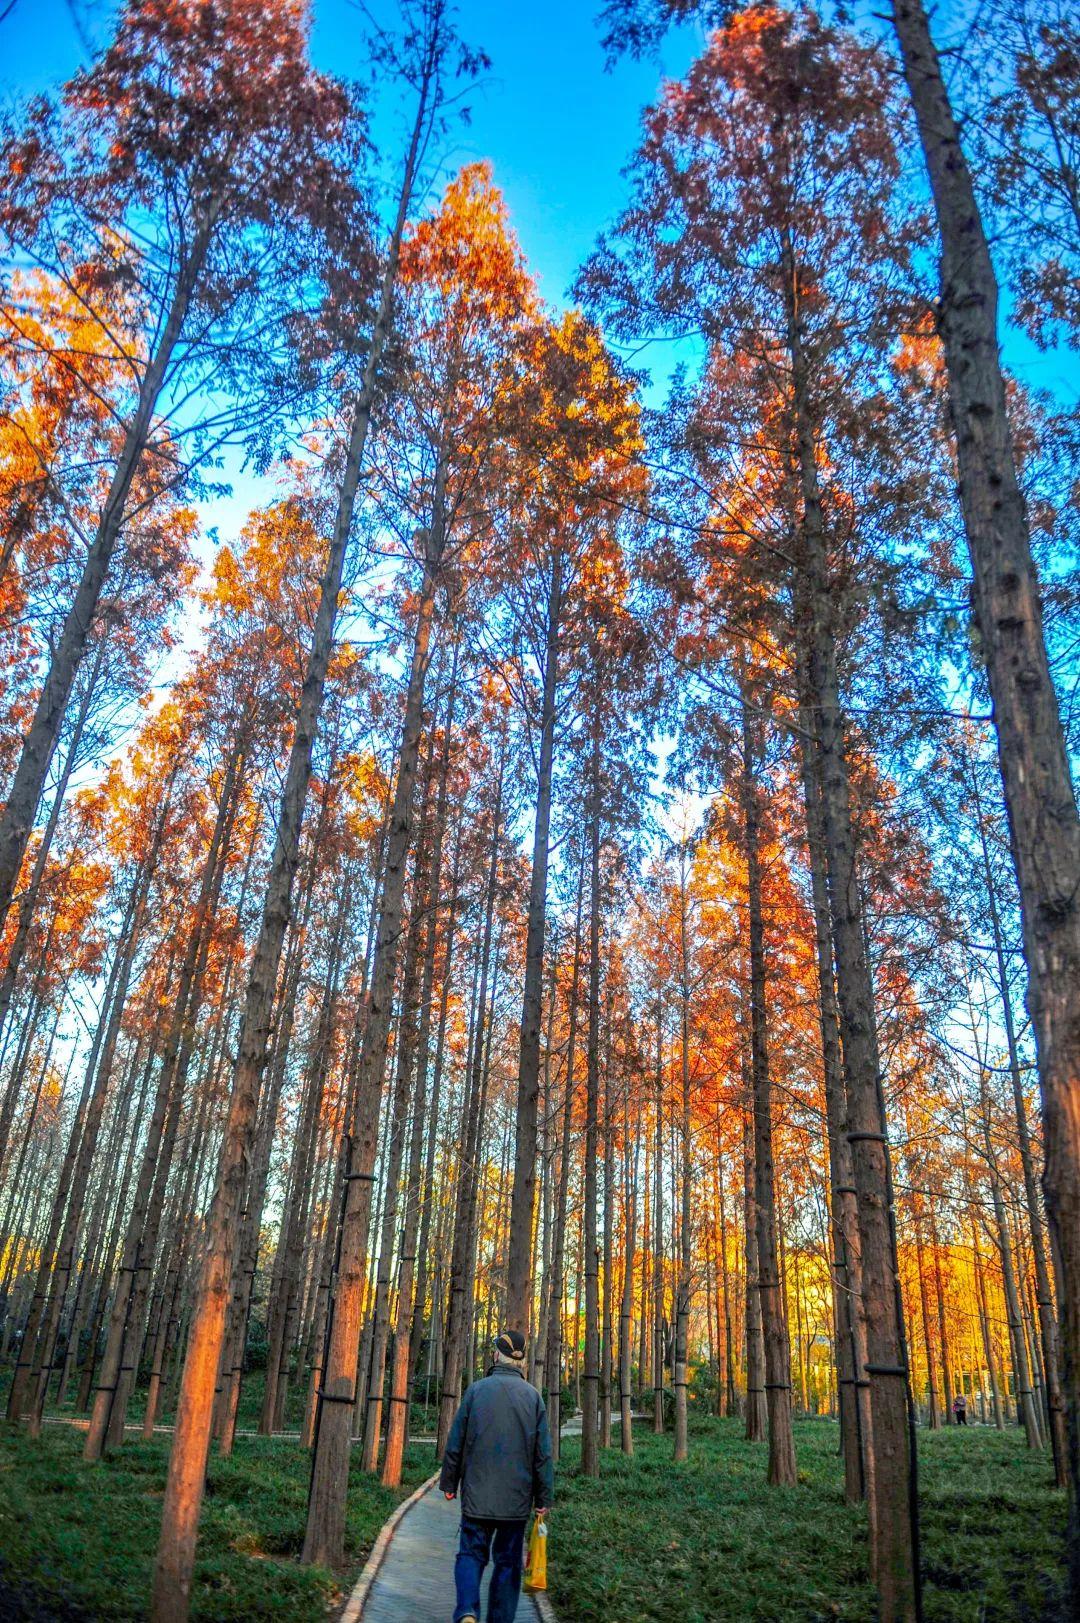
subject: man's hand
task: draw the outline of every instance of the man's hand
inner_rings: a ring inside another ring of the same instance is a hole
[[[547,1507],[536,1507],[535,1514],[538,1517],[545,1517],[548,1512]]]
[[[444,1496],[447,1501],[453,1501],[456,1497],[456,1492],[445,1492]]]

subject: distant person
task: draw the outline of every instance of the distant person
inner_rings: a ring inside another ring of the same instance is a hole
[[[441,1471],[440,1488],[449,1501],[462,1489],[462,1512],[459,1547],[455,1565],[456,1601],[453,1623],[479,1623],[481,1580],[489,1558],[493,1560],[487,1623],[514,1623],[523,1573],[523,1544],[528,1517],[535,1506],[538,1517],[545,1515],[553,1499],[552,1447],[543,1399],[525,1377],[525,1337],[518,1331],[507,1331],[495,1338],[495,1361],[487,1376],[469,1385],[451,1428]]]
[[[962,1391],[956,1394],[953,1403],[953,1411],[955,1423],[960,1426],[967,1426],[967,1398]]]

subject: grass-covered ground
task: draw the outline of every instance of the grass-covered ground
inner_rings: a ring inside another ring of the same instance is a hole
[[[599,1482],[577,1476],[578,1442],[566,1439],[549,1545],[549,1585],[555,1608],[566,1623],[748,1623],[752,1620],[846,1620],[868,1623],[875,1617],[862,1512],[844,1505],[836,1426],[821,1419],[795,1425],[800,1481],[794,1489],[769,1489],[764,1482],[764,1448],[744,1441],[739,1421],[702,1420],[693,1425],[690,1460],[678,1467],[671,1462],[671,1439],[635,1430],[636,1455],[630,1461],[614,1450],[603,1457]],[[919,1434],[926,1623],[1064,1623],[1061,1596],[1064,1501],[1052,1488],[1047,1456],[1030,1454],[1017,1431],[951,1430]]]
[[[81,1462],[82,1432],[65,1425],[48,1425],[38,1443],[0,1426],[0,1617],[6,1623],[55,1620],[146,1619],[169,1439],[127,1442],[118,1456],[97,1467]],[[350,1485],[347,1541],[348,1571],[337,1573],[299,1565],[311,1457],[294,1442],[240,1438],[230,1460],[212,1460],[201,1526],[192,1615],[209,1623],[239,1623],[262,1619],[288,1619],[290,1623],[322,1623],[346,1594],[393,1505],[433,1470],[433,1450],[420,1444],[408,1451],[404,1487],[396,1494],[354,1468]]]
[[[835,1425],[810,1419],[795,1425],[801,1482],[788,1491],[764,1485],[764,1448],[745,1443],[739,1423],[700,1419],[693,1424],[690,1461],[674,1466],[670,1439],[635,1430],[635,1459],[607,1452],[598,1483],[577,1476],[578,1441],[565,1439],[549,1554],[550,1594],[563,1623],[749,1623],[753,1620],[843,1620],[870,1623],[875,1615],[861,1510],[843,1505]],[[82,1433],[65,1425],[49,1425],[39,1444],[0,1426],[0,1618],[5,1620],[145,1619],[169,1439],[128,1442],[118,1457],[97,1468],[81,1464]],[[1064,1503],[1050,1485],[1047,1457],[1028,1453],[1019,1433],[973,1429],[920,1434],[926,1623],[1064,1623],[1061,1594]],[[193,1615],[219,1623],[266,1619],[313,1623],[334,1613],[396,1500],[432,1472],[431,1446],[412,1445],[402,1495],[391,1494],[354,1467],[349,1496],[348,1570],[337,1574],[299,1566],[310,1458],[295,1442],[240,1439],[231,1461],[213,1460],[200,1535]]]

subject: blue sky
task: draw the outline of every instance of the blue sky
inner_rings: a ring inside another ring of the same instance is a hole
[[[608,74],[594,19],[599,0],[560,0],[528,5],[511,0],[460,0],[457,19],[463,40],[486,49],[493,67],[469,98],[471,123],[458,128],[441,152],[439,184],[464,163],[484,158],[492,161],[495,180],[507,197],[512,223],[545,300],[562,303],[599,230],[616,216],[625,192],[620,172],[635,147],[642,109],[654,98],[664,72],[681,74],[701,46],[702,34],[694,28],[681,29],[667,42],[663,64],[624,61]],[[0,26],[0,99],[3,103],[58,86],[77,66],[84,55],[66,0],[16,0],[14,11]],[[318,65],[347,79],[362,74],[361,14],[351,0],[313,0],[312,53]],[[229,540],[252,507],[274,487],[230,470],[234,493],[203,515]],[[376,107],[375,137],[391,158],[401,147],[401,131],[412,108],[385,98]],[[107,0],[82,5],[95,43],[105,41],[113,5]],[[396,14],[393,0],[375,0],[371,8],[381,20]],[[658,370],[666,374],[670,357],[655,355]]]
[[[461,130],[443,154],[447,172],[470,160],[489,158],[510,205],[513,222],[546,299],[559,303],[600,228],[616,214],[623,192],[620,170],[634,148],[641,109],[653,98],[660,79],[659,66],[625,61],[606,74],[591,0],[553,0],[525,5],[512,0],[459,0],[459,26],[463,39],[488,51],[493,69],[471,100],[472,127]],[[4,99],[57,85],[80,61],[80,47],[65,0],[17,0],[11,16],[0,25],[0,94]],[[313,54],[319,66],[349,79],[359,74],[361,16],[350,0],[314,0]],[[691,59],[701,35],[689,27],[676,33],[666,46],[665,67],[677,75]],[[101,0],[87,10],[97,38],[104,39],[111,6]],[[393,108],[381,108],[378,133],[393,137]],[[394,16],[389,0],[377,0],[374,9],[381,18]]]
[[[471,98],[472,126],[458,130],[442,153],[444,175],[469,161],[487,157],[508,200],[512,222],[545,298],[561,303],[600,230],[616,216],[626,191],[620,172],[635,148],[642,109],[654,99],[663,73],[681,75],[704,41],[699,26],[685,26],[668,37],[662,65],[624,60],[607,73],[594,19],[601,0],[458,0],[459,27],[464,40],[487,49],[493,69]],[[66,0],[19,0],[0,28],[0,101],[57,85],[79,62],[81,50]],[[319,65],[348,79],[361,73],[361,15],[353,0],[313,0],[313,54]],[[1008,364],[1028,382],[1076,399],[1075,357],[1041,354],[1008,330],[1003,334]],[[935,12],[935,32],[943,45],[956,33],[969,0],[943,0]],[[396,108],[384,99],[378,109],[376,135],[392,154],[406,108]],[[115,0],[80,0],[95,39],[105,39]],[[860,23],[876,28],[874,0],[858,0],[853,9]],[[395,0],[371,0],[372,11],[383,20],[395,16]],[[665,369],[662,356],[649,357]]]
[[[676,30],[665,43],[663,64],[623,61],[607,73],[594,17],[601,0],[458,0],[458,20],[463,39],[488,51],[493,69],[471,97],[472,124],[458,129],[441,154],[443,180],[463,163],[486,157],[508,202],[512,223],[546,300],[562,304],[575,275],[601,229],[617,215],[626,192],[621,172],[636,146],[642,109],[654,99],[663,74],[680,76],[704,42],[699,26]],[[82,51],[66,0],[19,0],[0,28],[0,102],[58,85],[78,64]],[[348,79],[362,73],[361,14],[353,0],[314,0],[313,54],[319,66]],[[1012,331],[1002,333],[1007,361],[1026,383],[1077,399],[1075,355],[1043,354]],[[234,496],[217,503],[210,521],[228,538],[257,499],[272,487],[234,476]],[[385,96],[377,106],[375,136],[391,157],[401,148],[400,134],[410,109]],[[958,27],[969,0],[943,0],[935,14],[935,31],[943,45]],[[80,0],[96,41],[106,38],[115,0]],[[652,367],[658,386],[667,375],[675,356],[661,344],[634,360]],[[856,0],[858,21],[875,28],[873,0]],[[394,18],[395,0],[369,0],[379,19]]]

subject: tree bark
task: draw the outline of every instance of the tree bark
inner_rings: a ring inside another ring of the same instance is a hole
[[[680,1066],[681,1087],[679,1123],[680,1129],[680,1162],[681,1212],[679,1234],[679,1271],[676,1289],[675,1318],[674,1407],[674,1458],[676,1462],[684,1461],[689,1454],[687,1399],[689,1325],[692,1302],[691,1152],[690,1027],[690,982],[687,908],[687,851],[685,843],[680,852]]]
[[[1042,1442],[1036,1412],[1013,1255],[1012,1237],[1002,1194],[998,1169],[990,1131],[989,1104],[984,1076],[982,1088],[982,1127],[984,1151],[988,1167],[999,1254],[1001,1258],[1003,1285],[1015,1377],[1017,1411],[1029,1448],[1040,1448]]]
[[[581,961],[585,864],[583,843],[578,872],[574,952],[569,995],[568,1024],[558,1183],[555,1202],[553,1254],[547,1318],[549,1339],[547,1359],[548,1379],[547,1411],[554,1458],[558,1461],[561,1436],[561,1396],[563,1377],[563,1330],[566,1277],[566,1234],[571,1146],[571,1130],[575,1092],[576,1045]]]
[[[425,571],[414,640],[393,808],[388,830],[382,894],[372,969],[367,1021],[360,1058],[358,1123],[351,1140],[341,1223],[336,1286],[331,1309],[323,1385],[316,1417],[313,1465],[303,1561],[336,1566],[343,1560],[351,1413],[356,1394],[358,1344],[367,1257],[378,1106],[385,1076],[402,926],[405,879],[413,826],[413,802],[423,720],[424,689],[429,662],[436,578],[444,547],[443,466],[437,468],[432,523],[426,539]]]
[[[514,1178],[511,1201],[507,1273],[507,1327],[528,1335],[532,1296],[531,1258],[532,1252],[541,1040],[543,1013],[543,986],[552,785],[563,583],[563,558],[557,549],[552,558],[547,607],[547,625],[538,764],[537,800],[528,914],[518,1076]]]
[[[767,1434],[766,1368],[758,1258],[758,1230],[752,1104],[744,1127],[745,1251],[745,1323],[747,1380],[746,1395],[745,1436],[748,1441],[765,1441]],[[748,1096],[751,1090],[748,1084],[745,1090]]]
[[[441,1459],[462,1390],[462,1377],[472,1305],[468,1287],[471,1270],[471,1247],[475,1220],[482,1125],[482,1091],[484,1064],[484,1035],[488,1013],[493,931],[498,878],[506,752],[504,738],[495,797],[479,966],[479,980],[461,1136],[462,1149],[451,1259],[436,1451]]]
[[[599,1323],[597,1219],[597,1144],[600,1058],[600,918],[601,914],[600,817],[600,743],[598,726],[594,728],[591,755],[589,825],[591,883],[589,922],[589,1008],[588,1012],[583,1214],[583,1255],[585,1298],[585,1332],[582,1411],[581,1472],[585,1477],[598,1477]]]
[[[918,1607],[918,1556],[912,1495],[914,1434],[901,1296],[897,1270],[891,1171],[875,1030],[873,991],[864,938],[837,667],[834,615],[807,369],[803,348],[799,274],[789,242],[784,250],[796,459],[802,507],[799,526],[800,578],[796,581],[797,635],[806,638],[809,697],[820,764],[821,796],[847,1103],[848,1140],[851,1144],[860,1233],[874,1463],[871,1566],[878,1589],[881,1623],[914,1623]]]
[[[766,976],[760,844],[761,820],[756,764],[759,754],[743,694],[743,763],[742,786],[748,898],[749,1000],[754,1136],[754,1171],[757,1248],[757,1289],[760,1296],[765,1358],[765,1379],[769,1450],[767,1480],[770,1485],[793,1485],[797,1479],[791,1408],[790,1355],[778,1264],[766,996]]]
[[[917,0],[893,0],[893,17],[926,162],[942,241],[939,327],[945,354],[959,474],[959,493],[973,572],[974,611],[990,689],[1013,855],[1019,887],[1031,1019],[1036,1037],[1046,1153],[1043,1181],[1059,1284],[1063,1392],[1068,1416],[1069,1531],[1068,1553],[1073,1611],[1080,1610],[1080,829],[1067,752],[1046,651],[1039,592],[1008,417],[997,335],[998,289],[983,225],[924,6]]]
[[[117,460],[94,536],[88,547],[75,597],[66,615],[22,750],[0,824],[0,920],[4,919],[11,904],[51,760],[123,522],[126,505],[138,467],[149,442],[154,413],[206,257],[216,219],[216,210],[211,210],[190,243],[156,347],[143,372],[133,415],[125,428]]]
[[[101,637],[72,728],[72,733],[28,882],[18,901],[18,917],[0,984],[0,1031],[4,1030],[22,961],[57,825],[72,773],[78,759],[78,751],[89,714],[106,646],[105,638]],[[0,1123],[0,1164],[6,1147],[6,1128]]]
[[[1006,1036],[1013,1101],[1032,1244],[1043,1371],[1046,1388],[1049,1428],[1057,1487],[1068,1487],[1068,1430],[1059,1364],[1058,1329],[1050,1280],[1045,1229],[1042,1216],[1029,1128],[996,886],[987,840],[976,765],[971,761],[971,782],[975,799],[975,815],[983,864],[999,991]]]
[[[818,755],[812,736],[812,716],[805,700],[799,709],[802,723],[799,742],[814,920],[830,1182],[831,1240],[838,1322],[836,1338],[840,1417],[845,1477],[845,1497],[849,1503],[864,1497],[873,1506],[872,1481],[873,1457],[860,1248],[852,1153],[847,1137],[847,1114],[834,973],[834,957],[827,885],[827,864]],[[796,653],[805,682],[805,661]]]
[[[624,1267],[620,1317],[619,1368],[620,1390],[620,1432],[622,1453],[632,1457],[634,1450],[632,1427],[632,1374],[631,1367],[636,1226],[637,1169],[640,1144],[634,1133],[630,1117],[628,1094],[624,1122],[623,1186],[624,1194]]]
[[[122,1440],[124,1416],[141,1330],[141,1317],[157,1242],[157,1233],[193,1041],[209,939],[209,928],[224,874],[226,854],[236,811],[238,775],[234,772],[225,776],[176,989],[174,1006],[165,1041],[152,1115],[143,1152],[110,1315],[108,1334],[83,1455],[88,1462],[99,1460],[105,1448]]]
[[[186,1623],[213,1414],[214,1389],[220,1363],[252,1132],[255,1123],[281,954],[288,922],[313,752],[331,653],[345,557],[383,353],[391,327],[399,254],[424,130],[432,76],[425,74],[360,391],[354,410],[333,535],[320,587],[319,605],[298,708],[262,916],[253,955],[216,1188],[208,1224],[208,1241],[197,1291],[181,1385],[154,1577],[152,1612],[154,1623]]]

